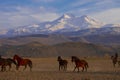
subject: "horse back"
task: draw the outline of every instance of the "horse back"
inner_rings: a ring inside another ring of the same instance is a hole
[[[29,59],[23,59],[21,62],[21,64],[24,64],[22,65],[31,63],[33,62]]]

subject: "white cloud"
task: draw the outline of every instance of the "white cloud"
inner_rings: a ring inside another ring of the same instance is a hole
[[[32,14],[31,16],[37,20],[42,22],[45,21],[50,21],[54,20],[59,17],[59,15],[55,13],[44,13],[42,14]]]
[[[0,28],[9,28],[7,27],[11,28],[10,27],[12,28],[20,26],[29,25],[30,24],[39,23],[43,21],[48,21],[56,19],[56,18],[60,16],[57,14],[56,13],[54,10],[54,9],[49,8],[51,9],[49,10],[43,7],[36,8],[32,9],[34,8],[24,7],[19,7],[19,6],[15,8],[15,11],[9,12],[0,12],[1,16],[0,14]]]
[[[120,17],[119,12],[120,14],[120,8],[114,8],[100,12],[97,13],[97,12],[93,14],[90,15],[98,19],[99,20],[100,20],[107,23],[116,23],[120,24]]]

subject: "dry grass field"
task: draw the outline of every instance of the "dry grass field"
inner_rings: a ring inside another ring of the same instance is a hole
[[[12,71],[0,72],[0,80],[120,80],[120,67],[116,66],[118,67],[114,68],[110,59],[106,58],[91,58],[85,59],[88,61],[89,65],[88,71],[86,72],[73,72],[74,64],[71,62],[69,58],[65,58],[69,61],[68,68],[69,69],[65,72],[66,71],[59,71],[58,68],[58,63],[56,58],[33,58],[31,59],[33,63],[33,68],[31,72],[30,72],[28,67],[24,72],[23,69],[25,67],[20,67],[19,71],[16,71],[15,68],[14,64],[11,70]]]

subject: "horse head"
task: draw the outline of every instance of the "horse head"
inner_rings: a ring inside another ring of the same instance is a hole
[[[71,61],[74,62],[75,60],[75,56],[71,56]]]
[[[14,55],[13,58],[13,60],[16,60],[18,56],[19,55]]]
[[[58,56],[57,62],[58,61],[62,60],[61,56]]]
[[[72,62],[76,61],[80,61],[80,59],[79,58],[75,56],[71,56],[71,60]]]
[[[23,59],[17,55],[14,55],[13,58],[13,60],[21,61]]]

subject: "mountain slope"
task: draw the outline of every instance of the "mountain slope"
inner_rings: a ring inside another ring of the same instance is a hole
[[[103,56],[108,53],[109,54],[111,54],[115,52],[116,50],[119,54],[120,49],[119,51],[120,46],[115,46],[113,47],[101,45],[96,45],[87,43],[75,42],[70,42],[59,44],[48,46],[49,45],[44,45],[40,43],[36,42],[31,42],[33,43],[30,43],[22,45],[1,45],[0,47],[0,51],[1,55],[8,56],[13,56],[14,54],[18,54],[22,56],[37,57],[49,57],[53,56],[51,57],[55,56],[53,57],[60,56],[67,56],[69,57],[74,55],[83,57],[86,56]]]
[[[36,34],[46,34],[56,32],[68,32],[81,30],[91,28],[99,28],[104,25],[102,23],[91,18],[85,15],[84,15],[80,17],[75,17],[74,15],[70,14],[64,14],[64,15],[57,19],[53,21],[49,22],[42,22],[44,23],[30,25],[16,28],[16,29],[9,30],[9,31],[5,34],[10,36],[15,35],[21,35]]]

